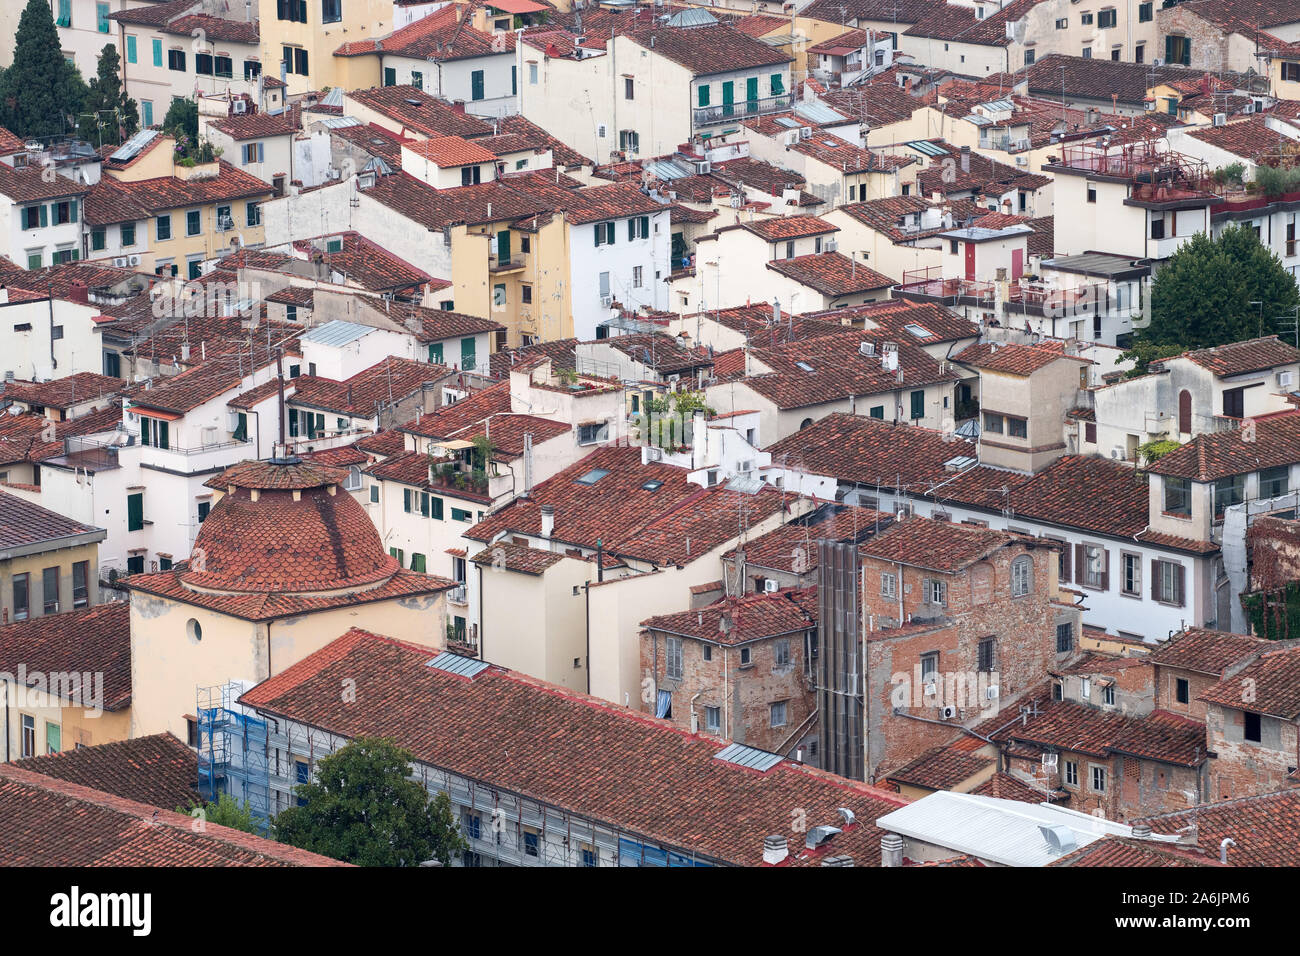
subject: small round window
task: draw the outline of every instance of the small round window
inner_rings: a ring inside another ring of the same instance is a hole
[[[202,638],[202,626],[196,619],[192,618],[187,622],[186,629],[187,635],[192,643],[198,643]]]

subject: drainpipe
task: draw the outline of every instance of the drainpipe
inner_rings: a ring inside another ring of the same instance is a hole
[[[590,606],[589,589],[590,581],[584,585],[585,615],[586,625],[585,629],[586,643],[586,658],[585,662],[586,680],[586,693],[591,694],[590,645]],[[482,601],[480,596],[480,618]],[[480,642],[482,640],[480,624]],[[481,565],[480,567],[480,581],[481,579]]]
[[[484,638],[483,615],[484,592],[482,587],[483,575],[482,565],[478,563],[477,567],[479,583],[478,616],[478,655],[480,660],[487,661],[484,650],[485,636]],[[588,625],[588,648],[589,646],[589,623]],[[588,688],[590,679],[588,665]]]

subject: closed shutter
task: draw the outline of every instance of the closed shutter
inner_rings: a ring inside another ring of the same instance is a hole
[[[39,224],[41,228],[48,226],[49,222],[49,216],[47,207],[43,204],[39,208]]]
[[[1067,542],[1062,542],[1062,549],[1060,557],[1060,582],[1064,584],[1072,581],[1072,574],[1071,547]]]
[[[443,519],[443,499],[436,497],[431,497],[431,518],[440,520]]]
[[[1153,600],[1159,600],[1161,595],[1160,588],[1160,563],[1158,559],[1152,559],[1150,567],[1151,571],[1150,575],[1151,579],[1150,590],[1150,595]]]
[[[411,513],[412,509],[412,491],[408,487],[403,490],[403,502],[404,512]]]
[[[1176,564],[1175,569],[1178,593],[1178,607],[1185,607],[1187,603],[1185,589],[1185,567],[1181,564]]]
[[[628,231],[628,237],[629,241],[635,240],[637,237],[636,218],[631,218],[627,221]]]
[[[1074,546],[1075,554],[1074,583],[1079,584],[1084,583],[1086,571],[1086,553],[1084,545],[1080,544]]]
[[[144,527],[143,512],[143,493],[136,493],[128,496],[128,531],[133,531],[140,530]]]
[[[1101,549],[1102,554],[1101,571],[1101,587],[1103,591],[1109,591],[1109,551],[1105,548]]]

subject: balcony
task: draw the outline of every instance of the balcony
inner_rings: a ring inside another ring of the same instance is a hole
[[[736,122],[744,119],[789,110],[793,101],[790,93],[781,95],[735,103],[698,107],[692,110],[693,129]]]
[[[525,269],[526,263],[522,254],[513,255],[503,259],[495,254],[491,254],[489,258],[489,274],[500,275],[521,272]]]
[[[462,606],[468,606],[466,585],[463,583],[447,592],[447,602]]]
[[[249,457],[254,457],[249,441],[228,441],[219,443],[207,444],[192,448],[173,446],[163,448],[153,445],[141,445],[141,465],[189,474],[223,468]]]

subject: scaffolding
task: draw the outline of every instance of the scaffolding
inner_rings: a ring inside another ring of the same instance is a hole
[[[226,792],[251,811],[255,819],[264,824],[272,817],[268,724],[238,703],[238,698],[249,686],[238,681],[228,684],[198,689],[197,697],[198,792],[203,800],[214,802]]]

